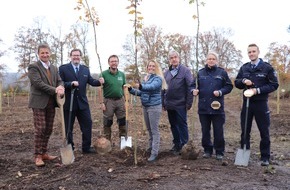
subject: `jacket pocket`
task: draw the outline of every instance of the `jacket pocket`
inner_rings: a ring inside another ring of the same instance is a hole
[[[142,93],[141,98],[143,103],[149,103],[150,101],[150,94],[144,93]]]
[[[208,106],[208,104],[206,98],[202,98],[198,100],[200,101],[198,103],[199,107],[199,110],[197,111],[202,112],[207,112]]]

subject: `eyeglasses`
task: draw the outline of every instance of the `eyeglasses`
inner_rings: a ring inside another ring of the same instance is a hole
[[[82,55],[71,55],[74,57],[80,57]]]

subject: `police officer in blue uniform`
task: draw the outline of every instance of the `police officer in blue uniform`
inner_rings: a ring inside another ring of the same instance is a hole
[[[276,73],[272,66],[258,57],[260,52],[259,47],[255,44],[250,44],[247,49],[250,62],[246,63],[241,67],[235,80],[235,86],[239,89],[248,90],[246,89],[251,89],[254,95],[250,98],[248,110],[248,115],[246,135],[246,148],[250,150],[250,135],[252,124],[253,117],[254,117],[258,127],[260,134],[261,139],[260,143],[261,161],[261,166],[268,166],[270,157],[270,135],[269,131],[270,125],[270,112],[268,106],[268,94],[276,90],[279,86],[277,78]],[[243,105],[241,113],[241,131],[242,129],[241,138],[241,149],[244,144],[244,134],[246,111],[246,97],[243,97]]]
[[[197,89],[193,90],[193,96],[199,95],[198,109],[199,119],[201,124],[202,130],[202,144],[204,151],[203,158],[210,158],[213,153],[213,149],[215,149],[216,157],[217,160],[222,160],[224,155],[225,148],[224,131],[225,116],[224,107],[224,95],[230,93],[233,88],[232,82],[229,78],[227,72],[222,68],[217,66],[218,61],[218,57],[217,53],[213,52],[209,52],[207,56],[206,63],[205,67],[199,70],[197,77]],[[214,140],[212,144],[210,131],[211,129],[211,123],[213,127],[213,132]]]

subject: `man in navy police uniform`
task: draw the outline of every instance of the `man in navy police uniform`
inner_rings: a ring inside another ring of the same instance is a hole
[[[276,90],[279,86],[275,70],[273,68],[269,63],[263,61],[262,59],[258,58],[260,52],[259,47],[255,44],[250,44],[247,49],[250,62],[246,63],[241,67],[235,80],[235,86],[240,89],[246,90],[251,89],[254,95],[250,98],[248,112],[247,130],[246,137],[246,148],[250,150],[250,135],[253,117],[254,117],[258,127],[260,134],[261,139],[260,143],[261,163],[262,166],[268,166],[270,157],[270,135],[269,131],[270,125],[270,112],[268,106],[268,94]],[[241,113],[241,148],[243,148],[244,142],[244,134],[246,111],[246,96],[243,99],[243,105]]]

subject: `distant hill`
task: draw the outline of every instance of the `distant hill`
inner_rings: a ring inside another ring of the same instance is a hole
[[[3,88],[4,90],[8,88],[9,86],[14,87],[18,86],[19,87],[24,90],[28,90],[29,88],[29,82],[28,78],[22,79],[20,80],[21,75],[22,77],[22,73],[6,73],[3,75],[2,82]],[[97,78],[99,77],[98,74],[95,73],[91,73],[91,74],[93,78]]]
[[[4,73],[3,76],[2,80],[3,90],[5,90],[10,86],[15,88],[17,86],[21,88],[23,90],[29,90],[29,82],[28,78],[22,79],[20,80],[22,73]],[[93,78],[97,78],[99,77],[98,74],[94,73],[91,73],[91,74]]]
[[[9,86],[14,87],[18,86],[19,87],[23,89],[28,90],[28,87],[29,83],[27,77],[26,79],[22,79],[20,80],[21,75],[22,77],[22,73],[6,73],[4,74],[3,75],[2,82],[3,88],[4,90],[8,88]]]

